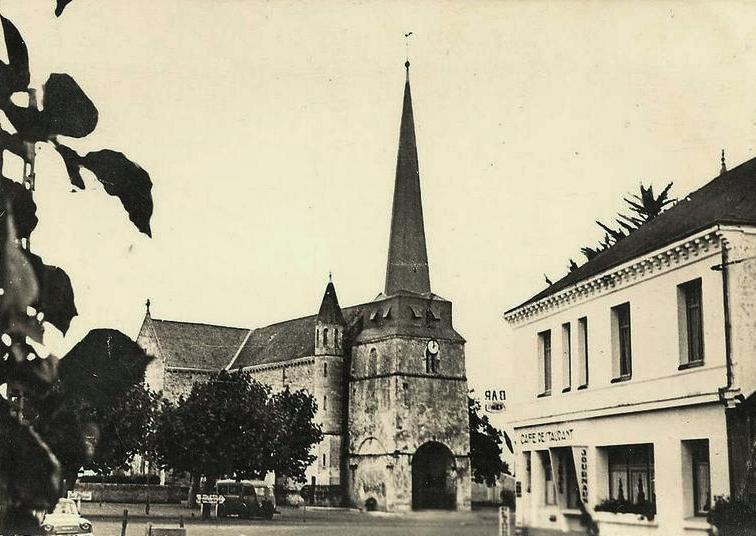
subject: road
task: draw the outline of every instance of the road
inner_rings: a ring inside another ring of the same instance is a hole
[[[417,512],[401,515],[348,511],[306,510],[285,509],[271,521],[227,519],[202,521],[196,518],[190,518],[185,521],[188,536],[253,536],[257,535],[282,536],[305,534],[309,536],[335,536],[343,534],[353,536],[496,536],[498,532],[496,510],[485,510],[468,513],[444,512]],[[128,522],[127,536],[145,536],[147,525],[178,527],[178,519],[153,519],[137,518]],[[121,521],[115,517],[102,518],[92,517],[95,536],[120,536]]]

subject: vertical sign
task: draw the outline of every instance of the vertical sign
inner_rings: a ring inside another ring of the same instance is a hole
[[[511,526],[512,515],[509,507],[501,506],[499,508],[499,536],[515,536]]]
[[[588,447],[572,447],[572,449],[575,465],[579,491],[581,500],[584,505],[588,505],[589,492],[588,475]]]

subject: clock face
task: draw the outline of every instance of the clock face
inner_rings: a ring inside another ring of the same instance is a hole
[[[427,344],[427,352],[433,355],[437,354],[439,350],[439,345],[437,341],[433,339],[431,339]]]

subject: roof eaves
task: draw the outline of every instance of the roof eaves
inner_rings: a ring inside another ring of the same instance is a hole
[[[579,287],[590,280],[598,280],[608,276],[615,271],[624,265],[628,265],[632,264],[642,257],[653,256],[676,247],[685,242],[692,240],[698,235],[706,235],[719,231],[724,222],[719,222],[702,226],[691,232],[687,233],[682,237],[675,238],[668,241],[662,246],[636,254],[632,257],[613,264],[598,272],[587,275],[576,280],[572,283],[562,288],[556,289],[552,292],[543,294],[543,292],[535,295],[527,301],[504,312],[503,315],[505,318],[525,308],[536,304],[558,295],[573,292]],[[740,222],[736,225],[744,225],[746,222]],[[561,279],[552,285],[556,287]]]

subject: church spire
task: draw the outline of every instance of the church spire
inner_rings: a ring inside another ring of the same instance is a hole
[[[385,290],[385,295],[391,295],[401,291],[408,291],[421,294],[430,293],[429,272],[424,227],[417,152],[409,78],[409,60],[405,64],[407,74],[404,91],[404,96],[400,130],[392,213]]]

